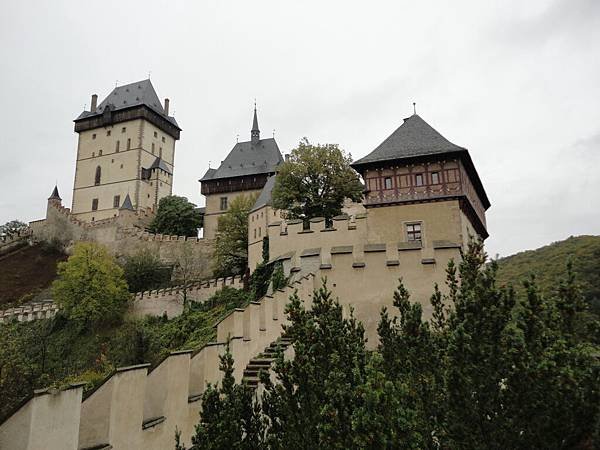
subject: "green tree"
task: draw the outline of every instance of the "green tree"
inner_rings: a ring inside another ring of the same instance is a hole
[[[0,226],[0,237],[6,236],[10,237],[18,235],[22,231],[23,231],[27,228],[27,224],[18,220],[12,220]]]
[[[171,277],[172,268],[162,263],[157,253],[147,248],[142,248],[134,254],[124,256],[122,264],[126,281],[130,292],[137,292],[159,288],[169,284]]]
[[[233,374],[234,370],[233,366],[234,362],[228,346],[226,353],[220,356],[220,369],[223,373],[223,378],[220,386],[209,385],[203,395],[201,419],[195,430],[195,434],[192,438],[192,446],[189,450],[254,450],[262,447],[264,434],[264,422],[261,415],[259,404],[254,402],[254,390],[244,384],[236,384]],[[177,448],[184,450],[183,446],[177,441]]]
[[[54,299],[62,312],[67,318],[84,324],[89,327],[115,322],[120,320],[127,306],[129,294],[122,269],[104,247],[94,243],[81,242],[76,244],[73,253],[66,262],[58,263],[58,279],[54,281],[52,286]]]
[[[244,274],[246,270],[248,262],[248,216],[250,211],[256,200],[256,195],[241,195],[231,201],[229,208],[218,220],[218,230],[215,244],[214,257],[214,275],[218,277]]]
[[[189,202],[187,198],[173,195],[164,197],[159,202],[158,209],[154,218],[150,225],[149,230],[154,233],[182,236],[195,237],[198,235],[198,230],[202,224],[202,217],[198,211],[195,204]]]
[[[304,137],[296,149],[292,150],[289,160],[280,165],[272,195],[273,206],[278,209],[284,210],[289,218],[307,220],[314,217],[324,217],[329,221],[332,217],[341,214],[343,204],[346,198],[356,201],[361,200],[363,188],[355,171],[350,167],[351,156],[343,151],[335,144],[313,145]]]

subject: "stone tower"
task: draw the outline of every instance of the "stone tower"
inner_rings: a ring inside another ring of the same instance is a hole
[[[92,95],[90,111],[83,111],[75,121],[75,130],[79,135],[73,193],[72,212],[78,219],[91,222],[116,216],[125,199],[129,194],[132,210],[155,210],[160,199],[172,193],[175,145],[181,130],[173,117],[169,116],[169,99],[161,103],[149,79],[117,87],[97,106],[97,95]]]

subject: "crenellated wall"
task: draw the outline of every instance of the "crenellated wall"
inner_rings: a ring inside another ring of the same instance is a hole
[[[21,247],[26,246],[31,237],[33,232],[31,228],[27,226],[27,228],[21,231],[14,235],[8,236],[0,236],[0,257],[9,253]]]
[[[227,339],[231,339],[230,348],[235,361],[234,375],[237,381],[241,381],[244,369],[250,360],[281,335],[286,319],[284,309],[291,295],[297,291],[309,308],[315,281],[314,274],[308,274],[294,281],[288,286],[233,312],[216,324],[217,340],[200,349],[174,352],[151,370],[148,364],[116,369],[98,388],[82,396],[82,386],[75,386],[63,391],[45,391],[33,397],[15,413],[0,425],[0,447],[15,450],[36,449],[55,450],[96,448],[120,450],[145,450],[173,448],[176,428],[181,431],[184,442],[189,446],[194,429],[199,419],[201,396],[208,384],[220,382],[219,356],[224,353]]]

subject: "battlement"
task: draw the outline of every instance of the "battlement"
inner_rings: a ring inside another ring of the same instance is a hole
[[[121,232],[126,236],[133,236],[145,241],[155,241],[166,242],[175,241],[180,242],[201,243],[205,242],[205,238],[171,235],[157,234],[146,231],[136,227],[128,227],[122,229]]]
[[[315,279],[314,274],[308,274],[280,290],[233,312],[215,324],[217,340],[200,348],[173,352],[153,369],[147,364],[118,368],[93,390],[83,395],[81,385],[75,385],[63,390],[43,390],[33,396],[18,410],[0,424],[0,446],[17,450],[43,447],[51,450],[69,448],[162,449],[172,447],[176,427],[181,431],[184,444],[189,445],[200,411],[200,401],[208,383],[220,382],[219,358],[225,351],[228,339],[234,362],[234,376],[239,383],[242,379],[244,369],[253,357],[280,337],[287,320],[284,309],[294,291],[310,306]]]
[[[43,302],[38,302],[29,304],[0,311],[0,324],[7,322],[11,320],[16,320],[20,322],[50,318],[55,316],[59,308],[51,301],[45,301]]]

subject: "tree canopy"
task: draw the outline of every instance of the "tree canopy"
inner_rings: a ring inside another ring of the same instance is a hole
[[[125,311],[129,294],[123,270],[103,246],[93,243],[80,242],[75,245],[73,253],[66,262],[59,263],[57,272],[59,277],[53,282],[52,288],[54,299],[63,314],[71,320],[77,321],[91,327],[101,324],[111,323],[119,320]]]
[[[312,145],[305,137],[299,144],[297,148],[293,149],[288,160],[280,165],[272,195],[273,207],[285,211],[289,218],[307,220],[314,217],[324,217],[329,220],[335,216],[341,214],[343,204],[346,198],[356,201],[361,201],[363,188],[358,175],[350,166],[351,156],[339,148],[337,144]]]
[[[158,209],[154,218],[150,225],[149,230],[154,233],[182,236],[197,237],[199,228],[202,226],[202,217],[194,204],[188,201],[187,197],[173,196],[163,197],[159,202]]]
[[[21,221],[17,220],[9,221],[2,225],[0,225],[0,237],[7,236],[11,237],[19,234],[19,233],[27,228],[27,224]]]
[[[240,195],[232,200],[227,211],[218,218],[218,228],[214,253],[214,275],[218,277],[234,275],[240,275],[245,273],[248,262],[248,216],[250,211],[256,200],[256,195]]]

